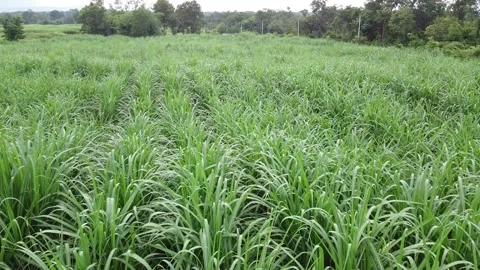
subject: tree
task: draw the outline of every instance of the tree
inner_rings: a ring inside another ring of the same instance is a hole
[[[36,22],[35,13],[33,10],[29,9],[28,10],[22,13],[22,17],[25,24],[32,24]]]
[[[455,0],[451,7],[452,7],[452,12],[455,17],[460,21],[463,22],[466,18],[468,14],[474,14],[475,12],[476,1],[474,0]]]
[[[131,21],[130,36],[135,37],[141,37],[152,36],[158,34],[158,26],[159,22],[158,21],[152,12],[144,7],[141,7],[132,12]]]
[[[135,11],[127,12],[116,12],[110,14],[109,19],[113,27],[114,32],[118,34],[125,35],[133,37],[140,37],[153,36],[158,34],[159,26],[159,22],[151,10],[141,7]]]
[[[393,38],[405,44],[409,43],[408,42],[408,33],[414,32],[415,22],[413,13],[411,9],[407,7],[403,7],[393,13],[390,19],[389,23],[389,27]]]
[[[436,41],[460,41],[463,39],[463,35],[462,28],[457,18],[453,17],[443,17],[436,20],[435,23],[427,27],[425,32],[428,37],[432,38]]]
[[[112,12],[110,15],[109,20],[111,23],[113,27],[113,32],[117,34],[129,36],[131,35],[132,21],[132,12]]]
[[[25,38],[24,30],[23,25],[23,21],[21,17],[17,16],[16,16],[12,18],[5,18],[0,21],[2,23],[4,35],[3,36],[6,40],[13,41],[17,41]]]
[[[282,20],[273,20],[267,27],[267,29],[269,33],[280,34],[284,34],[285,31],[283,30],[285,29],[284,24]]]
[[[275,12],[274,10],[268,9],[263,9],[265,10],[260,10],[256,12],[255,17],[255,28],[256,32],[261,33],[265,32],[267,31],[267,27],[274,18]]]
[[[64,24],[76,24],[77,21],[79,16],[79,10],[77,9],[70,9],[70,10],[65,12],[64,15]]]
[[[144,7],[145,3],[144,0],[130,0],[127,2],[129,6],[133,8],[133,10],[136,10],[142,7]]]
[[[347,6],[346,8],[337,10],[335,17],[330,26],[328,31],[333,31],[335,34],[335,38],[340,39],[345,41],[349,41],[353,38],[358,35],[358,28],[359,18],[362,10],[360,8],[356,7]]]
[[[49,15],[50,20],[58,20],[62,18],[63,18],[64,14],[61,12],[57,10],[54,10],[50,12]]]
[[[182,32],[188,31],[190,33],[200,33],[203,15],[200,5],[195,1],[188,1],[181,4],[177,7],[176,14],[178,20],[179,26],[179,31]]]
[[[373,0],[365,4],[365,9],[362,15],[363,26],[362,29],[366,36],[369,41],[372,41],[376,39],[384,42],[386,39],[386,34],[388,30],[388,26],[392,12],[392,8],[386,1],[382,0]]]
[[[314,14],[318,14],[319,13],[324,9],[325,9],[327,1],[325,0],[313,0],[310,5]]]
[[[326,0],[313,0],[310,5],[312,9],[312,13],[314,14],[313,26],[314,30],[314,34],[317,36],[322,36],[326,31],[327,22],[326,13],[327,7],[326,2],[327,4]]]
[[[416,24],[417,31],[425,31],[426,27],[433,23],[436,18],[444,16],[446,8],[446,3],[442,0],[414,0],[410,5],[413,10],[414,15]]]
[[[119,11],[124,10],[124,6],[125,7],[122,1],[120,0],[115,0],[114,2],[110,4],[110,9],[113,10]]]
[[[110,26],[107,19],[106,9],[102,5],[98,5],[104,1],[97,0],[95,3],[91,1],[90,5],[84,7],[80,12],[78,18],[78,22],[82,24],[82,31],[89,34],[97,34],[106,35],[110,34]]]
[[[222,22],[218,24],[216,28],[216,32],[220,34],[223,34],[227,32],[227,27],[224,22]]]
[[[256,22],[254,14],[253,16],[249,16],[249,17],[242,20],[241,23],[244,32],[245,31],[254,31],[256,26]]]
[[[160,19],[160,21],[163,27],[169,27],[173,29],[174,26],[176,21],[175,16],[175,9],[173,5],[167,0],[159,0],[154,4],[153,8],[154,12],[159,15]]]

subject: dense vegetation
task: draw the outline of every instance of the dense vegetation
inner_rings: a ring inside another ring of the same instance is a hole
[[[85,33],[106,35],[121,34],[135,37],[159,35],[171,30],[172,34],[181,33],[198,33],[202,32],[225,34],[230,34],[248,31],[264,34],[268,33],[282,35],[300,35],[314,37],[320,37],[366,44],[406,46],[415,47],[440,48],[446,53],[462,57],[480,56],[480,47],[476,47],[480,40],[480,0],[404,0],[400,1],[388,0],[366,0],[364,7],[354,7],[328,6],[326,0],[313,0],[310,6],[301,11],[264,9],[256,12],[203,12],[197,1],[186,1],[175,8],[168,0],[158,0],[152,7],[145,6],[144,0],[117,0],[106,9],[103,0],[92,0],[91,4],[80,11],[72,10],[65,12],[55,11],[37,14],[31,10],[21,13],[26,23],[68,23],[83,23]],[[45,22],[45,15],[50,21]]]
[[[187,1],[181,4],[175,9],[172,4],[165,0],[158,0],[153,7],[153,12],[145,7],[142,1],[128,1],[125,3],[119,0],[115,1],[115,4],[110,6],[109,10],[105,9],[103,0],[97,0],[92,2],[81,10],[77,21],[83,24],[82,31],[89,34],[99,34],[104,35],[119,34],[136,37],[153,36],[165,32],[168,26],[173,34],[180,33],[188,33],[192,34],[201,32],[203,14],[200,5],[195,1]]]
[[[480,56],[480,47],[476,47],[480,37],[480,3],[473,0],[457,0],[450,4],[437,0],[405,1],[379,0],[367,1],[364,8],[328,6],[326,0],[313,0],[310,6],[311,13],[306,9],[300,12],[265,10],[255,12],[218,12],[202,14],[200,5],[195,1],[188,1],[175,8],[166,0],[158,0],[153,7],[153,12],[146,9],[141,0],[134,1],[133,12],[124,6],[120,0],[116,1],[116,7],[111,6],[109,11],[103,7],[103,1],[93,2],[81,11],[80,20],[84,25],[87,33],[107,35],[117,33],[133,36],[148,36],[160,33],[154,25],[161,25],[163,32],[169,27],[173,33],[199,33],[203,24],[206,32],[215,32],[220,34],[250,31],[263,34],[268,33],[284,35],[306,35],[312,37],[323,37],[360,43],[393,44],[401,46],[441,48],[447,53],[463,57]],[[140,12],[142,20],[133,23],[130,19]],[[133,33],[129,30],[139,25],[140,30]],[[89,14],[90,21],[83,19]]]
[[[21,269],[194,269],[435,269],[478,269],[480,237],[480,125],[479,62],[448,57],[437,51],[371,47],[318,39],[259,36],[244,34],[232,36],[192,35],[138,39],[81,35],[11,43],[0,40],[0,268]]]
[[[23,23],[22,19],[19,17],[14,17],[12,18],[0,18],[0,25],[2,26],[3,34],[3,38],[10,41],[17,41],[25,38],[24,32]]]
[[[38,24],[47,25],[52,24],[56,25],[65,24],[76,24],[78,19],[79,11],[78,9],[71,9],[67,11],[51,10],[53,11],[36,11],[29,9],[30,10],[23,11],[4,13],[0,13],[0,16],[5,15],[12,17],[18,16],[22,17],[24,24]]]
[[[310,7],[311,11],[306,9],[301,12],[266,10],[254,12],[221,12],[209,13],[205,15],[206,30],[221,33],[238,33],[242,31],[253,31],[259,33],[268,33],[284,35],[303,35],[313,37],[320,37],[366,44],[407,46],[414,47],[441,48],[447,53],[463,57],[480,56],[480,47],[476,47],[480,40],[480,1],[470,0],[458,0],[450,2],[438,0],[403,1],[381,0],[367,0],[363,8],[347,6],[348,7],[327,6],[327,1],[313,0]]]

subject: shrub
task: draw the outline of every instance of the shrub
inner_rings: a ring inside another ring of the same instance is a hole
[[[408,46],[411,47],[421,47],[425,46],[425,41],[419,38],[416,34],[412,33],[408,33],[407,35],[408,41]]]
[[[356,36],[357,37],[354,37],[352,41],[357,44],[367,44],[368,42],[368,41],[367,37],[361,36],[360,37]]]
[[[21,17],[17,16],[16,17],[10,18],[6,18],[2,19],[3,30],[4,34],[3,36],[6,40],[13,41],[17,41],[25,38],[24,30],[23,25],[23,21]]]
[[[473,21],[467,21],[463,23],[462,31],[463,39],[468,43],[472,45],[476,45],[477,41],[477,30],[480,25],[477,26],[477,22]]]
[[[473,51],[472,55],[476,57],[480,57],[480,47],[476,46],[478,47],[476,47],[473,49],[471,50]]]
[[[223,23],[218,24],[216,28],[216,32],[219,34],[223,34],[227,32],[227,28],[225,24],[226,23],[221,22]]]
[[[429,38],[428,41],[425,46],[428,48],[432,49],[434,48],[438,48],[440,47],[440,43],[432,38]]]
[[[331,39],[341,39],[341,37],[334,32],[332,31],[328,31],[325,35],[326,38]]]
[[[461,52],[464,56],[464,58],[470,58],[475,57],[480,58],[480,47],[478,46],[465,50],[459,51],[460,54]]]
[[[450,42],[443,44],[443,49],[446,50],[461,50],[465,49],[465,45],[463,43],[454,41],[455,42]]]
[[[442,50],[445,54],[465,59],[477,57],[480,57],[480,47],[474,47],[466,48],[465,45],[461,44],[456,44],[455,41],[444,46]]]

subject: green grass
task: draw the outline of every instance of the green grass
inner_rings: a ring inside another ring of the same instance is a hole
[[[480,93],[480,66],[476,61],[451,58],[437,52],[361,46],[330,41],[242,34],[235,36],[173,36],[139,39],[80,35],[0,44],[0,268],[13,269],[478,269],[480,252],[480,161]]]
[[[81,25],[24,25],[26,40],[49,39],[58,37],[62,37],[68,35],[80,34]],[[0,25],[0,40],[2,40],[3,29]]]

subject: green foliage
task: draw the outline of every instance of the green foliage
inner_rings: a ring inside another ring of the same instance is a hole
[[[468,43],[472,45],[477,45],[477,40],[478,36],[477,35],[477,31],[478,23],[474,21],[467,21],[469,22],[464,22],[462,26],[462,35],[464,40]]]
[[[28,10],[22,13],[22,17],[25,23],[27,24],[31,24],[35,22],[36,22],[36,15],[34,11],[32,10]]]
[[[284,32],[285,27],[284,26],[284,22],[280,20],[273,20],[272,22],[268,24],[267,29],[269,33],[279,34],[283,34]]]
[[[50,19],[54,21],[57,20],[61,19],[63,17],[63,13],[57,10],[54,10],[49,13],[49,15]]]
[[[414,31],[415,24],[414,15],[411,9],[406,7],[403,7],[398,10],[394,12],[390,18],[389,27],[392,33],[392,38],[406,44],[408,43],[408,34]]]
[[[356,7],[345,7],[347,8],[337,10],[337,14],[335,18],[331,24],[330,31],[333,31],[337,37],[341,40],[348,41],[352,40],[358,33],[358,25],[361,12],[361,9]]]
[[[143,7],[142,7],[132,12],[130,19],[130,24],[131,26],[129,35],[133,37],[141,37],[152,36],[158,34],[158,27],[159,23],[157,19],[151,11]]]
[[[3,28],[3,36],[6,40],[13,41],[17,41],[25,38],[25,34],[24,30],[23,21],[21,17],[17,16],[16,17],[8,18],[0,18],[0,23],[2,24]]]
[[[111,26],[107,18],[107,10],[101,5],[92,2],[90,5],[86,6],[81,10],[78,18],[78,22],[82,24],[82,31],[88,34],[107,35],[111,34]]]
[[[423,47],[425,45],[425,41],[419,38],[416,34],[412,33],[408,33],[407,35],[408,41],[408,46],[411,47],[417,48],[418,47]]]
[[[154,5],[153,8],[154,12],[160,17],[160,21],[163,27],[169,27],[173,29],[174,28],[176,24],[175,9],[173,5],[167,0],[157,0]]]
[[[368,39],[366,37],[362,36],[358,36],[354,37],[352,41],[357,44],[368,44]]]
[[[439,42],[435,40],[431,37],[430,37],[425,45],[427,49],[428,48],[432,49],[439,48],[440,48],[440,42]]]
[[[202,22],[203,15],[201,7],[195,0],[193,1],[187,1],[179,5],[176,10],[176,14],[178,22],[178,31],[183,33],[187,32],[188,33],[200,33]]]
[[[382,43],[386,42],[387,38],[386,36],[391,15],[392,11],[387,7],[385,7],[386,1],[370,1],[365,4],[365,9],[362,15],[362,31],[369,41],[373,41],[376,40]],[[405,18],[397,18],[402,20]],[[407,25],[409,21],[405,21]]]
[[[455,0],[451,5],[452,13],[458,20],[463,22],[467,17],[472,16],[476,16],[478,11],[474,10],[479,7],[475,5],[480,5],[480,3],[475,3],[478,1],[474,0]]]
[[[73,9],[62,11],[57,10],[49,11],[34,11],[29,9],[23,12],[15,12],[7,13],[7,16],[13,17],[18,16],[22,17],[24,23],[28,25],[31,24],[76,24],[78,19],[79,11],[78,9]]]
[[[216,32],[220,34],[223,34],[227,32],[227,25],[226,27],[225,23],[221,22],[223,23],[218,24],[216,28]]]
[[[114,29],[117,34],[125,35],[133,37],[142,37],[153,36],[159,34],[159,23],[157,19],[153,13],[149,10],[143,7],[138,9],[131,12],[122,12],[110,15],[111,24],[114,25]]]
[[[449,42],[445,44],[442,45],[442,48],[445,50],[460,50],[465,49],[465,45],[464,44],[460,42],[455,41],[453,42]]]
[[[444,17],[436,20],[435,23],[427,27],[425,33],[429,38],[432,38],[437,41],[463,41],[463,35],[462,28],[459,22],[456,18],[452,17]]]
[[[468,58],[480,58],[480,47],[474,47],[461,49],[457,48],[453,49],[449,49],[445,47],[444,48],[444,52],[449,55],[455,56],[455,57],[467,59]]]

